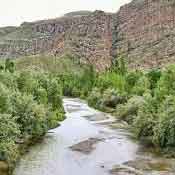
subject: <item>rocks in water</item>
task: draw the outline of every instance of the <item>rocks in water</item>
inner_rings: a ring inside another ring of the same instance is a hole
[[[175,172],[173,166],[170,162],[166,162],[165,160],[154,159],[145,159],[142,157],[143,158],[138,158],[135,160],[130,161],[126,162],[125,163],[121,165],[117,165],[113,167],[110,171],[111,174],[116,175],[171,175],[175,174],[172,172]]]
[[[133,161],[126,162],[125,165],[136,169],[138,170],[145,171],[151,171],[166,172],[170,172],[172,169],[172,165],[169,163],[165,162],[165,159],[164,161],[158,160],[154,161],[156,160],[142,159],[137,159]]]
[[[114,168],[110,170],[110,173],[113,175],[145,175],[143,173],[133,168],[127,166],[121,165],[117,165],[113,167]]]
[[[101,141],[103,141],[103,139],[97,138],[88,138],[90,139],[81,142],[77,144],[70,147],[72,150],[72,151],[76,151],[81,152],[85,154],[89,154],[90,153],[95,149],[94,146],[96,144]]]
[[[99,113],[96,113],[92,115],[85,116],[85,118],[89,120],[90,121],[100,121],[109,119],[110,117],[106,114],[102,112],[97,112]]]

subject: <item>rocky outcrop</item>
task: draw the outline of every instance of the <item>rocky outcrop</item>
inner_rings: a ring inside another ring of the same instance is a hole
[[[88,62],[96,66],[97,70],[103,70],[110,66],[113,58],[116,58],[121,55],[125,57],[131,68],[141,68],[160,67],[168,63],[175,62],[175,4],[174,0],[134,0],[130,3],[125,5],[115,14],[109,14],[101,11],[89,12],[82,12],[72,13],[56,19],[39,21],[31,23],[23,23],[19,28],[0,28],[0,57],[15,57],[23,55],[27,55],[45,53],[51,53],[57,55],[70,54],[75,56],[80,59],[81,62]]]
[[[113,46],[115,54],[120,55],[124,55],[127,59],[131,68],[139,68],[146,67],[144,68],[156,67],[160,67],[168,63],[175,62],[175,0],[133,0],[131,3],[127,4],[120,9],[116,16],[117,20],[115,34],[116,40],[113,41]]]
[[[90,13],[87,15],[77,15],[69,17],[70,15],[59,18],[52,20],[39,21],[31,23],[24,23],[16,30],[9,33],[4,37],[0,37],[0,55],[3,57],[16,57],[22,55],[27,55],[45,53],[52,53],[57,55],[68,54],[74,55],[79,58],[81,62],[88,62],[95,65],[97,69],[101,70],[106,68],[110,66],[111,62],[110,50],[112,45],[112,14],[107,14],[101,11],[95,11],[94,13]]]

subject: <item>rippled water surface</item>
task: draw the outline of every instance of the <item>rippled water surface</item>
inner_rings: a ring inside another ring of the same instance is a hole
[[[53,130],[49,131],[44,140],[32,147],[29,152],[24,155],[14,171],[14,175],[107,175],[111,174],[118,175],[135,175],[139,173],[145,175],[175,175],[174,167],[175,163],[175,160],[157,157],[146,151],[142,151],[141,146],[139,145],[130,138],[130,134],[125,130],[118,127],[114,129],[111,126],[115,120],[112,116],[102,113],[91,108],[83,101],[76,99],[64,98],[64,107],[66,111],[67,119],[61,123],[61,126]]]

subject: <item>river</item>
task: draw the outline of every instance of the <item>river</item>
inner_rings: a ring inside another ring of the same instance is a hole
[[[117,121],[114,117],[91,108],[82,100],[66,98],[63,101],[67,119],[62,122],[60,127],[49,131],[45,138],[39,143],[31,147],[29,151],[21,158],[14,171],[14,175],[111,175],[175,175],[175,159],[167,159],[154,154],[148,149],[145,148],[130,137],[133,135],[127,131],[125,123]]]

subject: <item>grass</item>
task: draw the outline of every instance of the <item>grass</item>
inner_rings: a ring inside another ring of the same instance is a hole
[[[59,57],[55,57],[51,55],[36,55],[34,56],[28,56],[15,59],[16,69],[17,70],[25,70],[42,71],[47,72],[56,73],[58,74],[63,72],[76,73],[81,73],[83,70],[83,65],[80,65],[76,59],[72,59],[71,57],[67,56]]]

